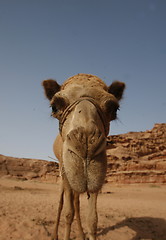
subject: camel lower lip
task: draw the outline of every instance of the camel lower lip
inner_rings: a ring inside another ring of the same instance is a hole
[[[80,157],[72,151],[69,149],[66,151],[64,151],[63,158],[65,173],[69,182],[69,183],[73,190],[80,193],[87,192],[95,192],[99,190],[100,190],[105,178],[107,166],[107,161],[105,152],[102,152],[101,155],[93,159],[85,158],[84,159]]]

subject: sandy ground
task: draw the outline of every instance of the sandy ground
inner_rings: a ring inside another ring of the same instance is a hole
[[[119,186],[106,184],[103,188],[102,193],[99,194],[98,201],[98,214],[99,218],[97,240],[166,240],[166,185],[153,185],[149,184],[143,185],[124,185]],[[42,183],[38,182],[13,180],[4,178],[0,178],[0,240],[12,239],[15,240],[45,240],[49,239],[54,227],[54,221],[57,209],[59,184]],[[81,196],[81,215],[85,232],[86,234],[86,220],[87,198],[86,194]],[[71,239],[78,239],[76,221],[74,221],[72,228]],[[64,225],[64,219],[62,215],[60,226],[59,239],[63,239]]]

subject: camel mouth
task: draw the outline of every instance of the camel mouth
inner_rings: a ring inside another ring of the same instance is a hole
[[[107,160],[105,152],[103,152],[96,156],[92,159],[86,158],[88,159],[83,159],[74,152],[69,149],[62,155],[65,157],[66,161],[63,162],[64,167],[64,171],[70,186],[75,191],[79,193],[82,193],[87,192],[92,193],[96,192],[100,190],[104,182],[106,174],[107,166]]]
[[[94,129],[91,134],[87,134],[84,128],[80,127],[76,129],[71,131],[70,131],[65,142],[64,141],[63,162],[66,176],[72,188],[77,192],[94,192],[100,189],[104,181],[106,173],[107,163],[105,150],[106,144],[106,138],[98,129]]]

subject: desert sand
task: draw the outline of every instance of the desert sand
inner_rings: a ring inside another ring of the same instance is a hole
[[[109,184],[107,183],[103,188],[98,198],[98,218],[99,216],[97,239],[101,240],[166,240],[166,185],[157,184],[121,185]],[[54,227],[54,222],[57,210],[59,183],[47,183],[31,181],[25,181],[3,177],[0,180],[0,240],[12,239],[15,240],[49,240]],[[81,215],[84,229],[86,234],[86,220],[87,198],[86,194],[81,195]],[[74,221],[72,228],[71,239],[78,239],[76,221]],[[59,240],[63,239],[64,225],[64,219],[62,214],[59,233]]]

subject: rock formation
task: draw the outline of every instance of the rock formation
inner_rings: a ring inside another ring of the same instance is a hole
[[[19,179],[24,180],[28,180],[35,179],[45,181],[57,181],[59,175],[58,164],[54,162],[50,161],[41,160],[24,158],[17,158],[0,155],[0,177],[3,176],[13,177]]]
[[[143,132],[130,132],[126,134],[111,136],[108,139],[108,148],[107,153],[108,161],[107,182],[128,183],[166,183],[166,124],[164,123],[162,124],[155,124],[153,129]]]

